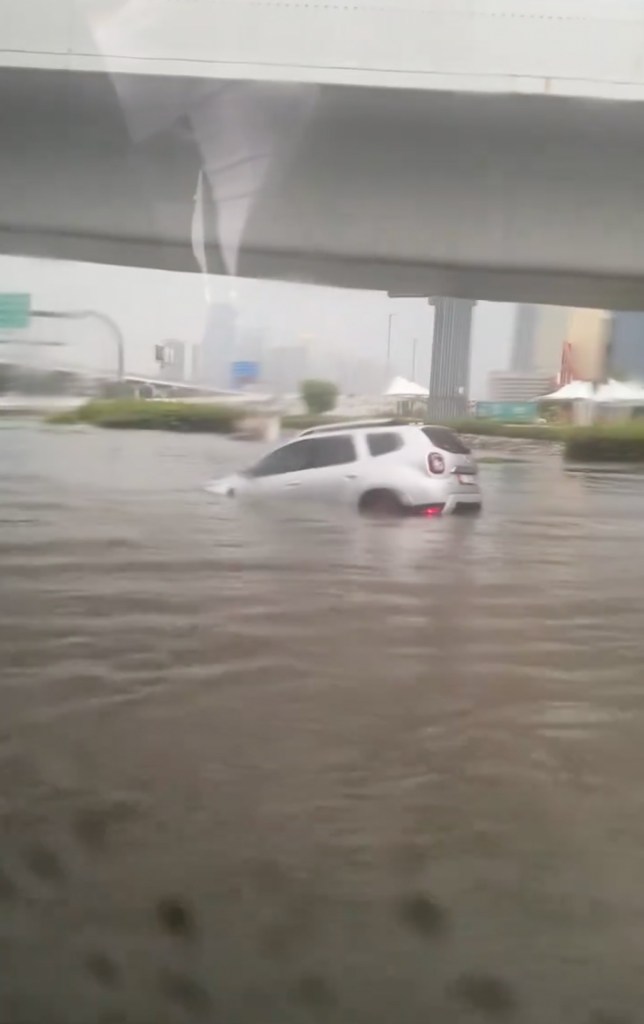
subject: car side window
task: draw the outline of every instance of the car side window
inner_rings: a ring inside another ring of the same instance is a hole
[[[349,435],[335,435],[333,436],[315,438],[315,447],[314,464],[315,468],[320,468],[346,464],[356,461],[356,452],[354,438]]]
[[[403,445],[403,441],[399,434],[388,432],[380,432],[367,435],[367,443],[369,451],[372,456],[381,456],[399,450]]]
[[[249,475],[253,477],[261,477],[278,475],[305,470],[314,467],[315,446],[313,440],[305,439],[284,446],[270,453],[255,466],[250,471]]]

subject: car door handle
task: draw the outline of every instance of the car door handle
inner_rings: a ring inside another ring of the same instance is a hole
[[[292,483],[287,483],[286,486],[288,488],[295,488],[300,486],[300,482],[290,482]]]
[[[357,474],[347,474],[345,477],[345,479],[349,480],[353,480],[357,479]]]

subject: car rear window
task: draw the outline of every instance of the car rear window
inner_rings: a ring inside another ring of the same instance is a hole
[[[369,451],[372,456],[381,456],[399,450],[403,445],[403,441],[399,434],[390,432],[380,432],[367,435],[367,443]]]
[[[433,445],[440,449],[449,453],[458,454],[469,454],[470,450],[456,433],[447,428],[438,426],[422,427],[423,432]]]

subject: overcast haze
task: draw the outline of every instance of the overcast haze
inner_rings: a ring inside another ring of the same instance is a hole
[[[57,310],[93,309],[111,315],[121,327],[126,344],[126,367],[129,372],[156,376],[154,345],[168,339],[180,339],[191,345],[202,340],[207,304],[207,288],[213,301],[233,301],[239,312],[239,325],[263,331],[266,346],[308,344],[315,372],[333,377],[354,360],[373,362],[373,373],[385,375],[388,319],[392,312],[391,372],[412,376],[413,338],[417,338],[416,379],[424,384],[429,381],[433,310],[423,299],[390,299],[385,293],[322,288],[316,286],[221,278],[139,269],[0,257],[0,291],[30,291],[34,308]],[[114,369],[114,347],[105,329],[96,323],[47,323],[34,321],[26,339],[65,341],[65,348],[30,350],[30,361],[106,370]],[[474,313],[472,353],[471,398],[485,398],[488,372],[507,367],[516,306],[508,304],[478,303]]]

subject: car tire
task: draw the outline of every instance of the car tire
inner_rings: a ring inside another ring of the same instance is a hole
[[[359,510],[361,514],[376,517],[399,517],[405,514],[405,508],[395,493],[385,489],[380,489],[367,492],[361,497],[359,505]]]

